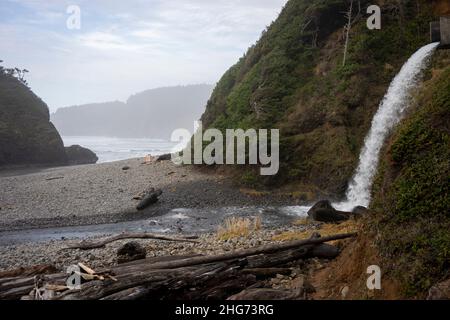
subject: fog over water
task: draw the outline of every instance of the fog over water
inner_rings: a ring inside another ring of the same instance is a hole
[[[84,136],[62,136],[65,146],[80,145],[89,149],[96,153],[99,159],[98,163],[103,163],[143,157],[149,154],[154,155],[159,155],[169,153],[176,144],[172,142],[163,140],[153,139],[123,138],[104,137]]]

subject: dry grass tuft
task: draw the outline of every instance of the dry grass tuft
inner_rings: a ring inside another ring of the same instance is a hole
[[[324,237],[344,233],[350,233],[358,231],[359,227],[358,222],[352,219],[342,223],[338,224],[321,224],[314,228],[309,228],[308,230],[296,231],[291,231],[282,233],[273,237],[273,240],[278,241],[291,241],[307,239],[311,237],[313,233],[318,232]],[[297,225],[308,225],[310,224],[306,219],[304,220],[302,219],[295,223]]]
[[[310,219],[307,217],[294,221],[296,222],[292,223],[296,226],[305,226],[312,225],[314,221]]]
[[[247,218],[233,217],[226,219],[223,225],[218,227],[217,235],[218,239],[223,241],[234,238],[244,237],[248,237],[252,232],[260,230],[262,227],[262,222],[261,217],[258,216],[253,219]]]

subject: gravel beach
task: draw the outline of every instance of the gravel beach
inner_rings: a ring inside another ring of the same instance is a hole
[[[88,251],[72,250],[62,250],[69,244],[82,239],[91,239],[121,232],[126,229],[137,232],[161,232],[171,234],[197,234],[200,238],[200,244],[177,243],[149,240],[140,240],[149,256],[217,253],[272,242],[272,235],[292,227],[291,222],[297,217],[289,212],[280,213],[272,208],[296,203],[289,197],[269,194],[256,196],[242,191],[224,176],[186,166],[176,166],[170,161],[144,163],[144,159],[132,159],[124,161],[93,165],[39,169],[4,170],[0,172],[0,237],[2,241],[0,247],[0,271],[42,264],[53,264],[62,270],[70,264],[82,261],[96,268],[116,264],[116,250],[127,241],[120,241],[110,244],[105,248]],[[255,207],[262,208],[264,230],[259,231],[249,240],[218,241],[214,232],[227,216],[241,210],[240,216],[257,215]],[[133,198],[149,188],[162,189],[163,193],[158,203],[141,212],[136,210],[137,201]],[[40,237],[43,232],[49,240],[42,240],[35,237],[25,238],[30,234]],[[142,230],[142,225],[157,229]],[[100,232],[88,232],[99,228]],[[72,237],[77,231],[79,236]]]
[[[145,165],[142,158],[102,164],[44,169],[13,171],[0,171],[0,231],[48,227],[101,224],[148,218],[155,215],[164,214],[174,208],[206,208],[251,205],[268,205],[287,204],[291,199],[268,195],[261,197],[254,197],[243,193],[224,177],[210,172],[206,173],[192,167],[174,165],[171,161],[153,162]],[[163,193],[158,203],[143,211],[136,211],[137,201],[132,198],[151,187],[161,189]]]
[[[250,248],[256,246],[274,243],[273,237],[283,232],[296,231],[303,230],[304,227],[291,225],[284,227],[254,231],[249,237],[239,237],[226,240],[220,240],[215,233],[199,234],[199,243],[189,243],[173,242],[154,240],[121,240],[108,244],[103,248],[95,249],[86,251],[77,249],[65,249],[69,245],[80,242],[77,240],[58,240],[39,243],[27,243],[18,245],[4,246],[0,246],[0,271],[17,269],[21,267],[29,267],[39,265],[53,265],[63,272],[68,266],[82,262],[95,269],[112,266],[117,264],[117,250],[126,243],[132,241],[138,242],[147,251],[147,258],[171,255],[182,255],[201,254],[205,255],[218,254],[240,249]],[[105,237],[99,237],[94,240],[100,240]]]

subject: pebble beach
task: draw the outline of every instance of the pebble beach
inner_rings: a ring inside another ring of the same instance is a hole
[[[29,230],[51,230],[50,228],[71,227],[83,229],[87,226],[107,224],[113,225],[128,221],[137,220],[155,223],[152,218],[163,215],[176,208],[202,208],[205,213],[195,219],[189,219],[191,224],[197,225],[209,223],[208,228],[209,232],[195,233],[199,238],[200,244],[183,243],[149,240],[138,241],[146,250],[148,256],[221,253],[227,251],[272,242],[273,234],[289,230],[293,227],[288,223],[271,223],[272,227],[263,229],[254,234],[251,241],[247,239],[224,241],[218,240],[214,231],[226,218],[217,214],[208,221],[208,208],[238,207],[252,205],[265,206],[277,204],[285,205],[290,199],[268,194],[263,197],[254,197],[243,192],[223,176],[209,172],[203,172],[192,167],[178,166],[169,161],[146,163],[141,158],[102,164],[30,170],[0,171],[0,237],[11,232],[25,232]],[[0,247],[0,270],[5,270],[44,264],[53,264],[62,270],[69,265],[81,261],[96,268],[116,264],[116,250],[127,240],[114,242],[101,249],[87,251],[63,249],[69,245],[81,240],[62,237],[49,241],[10,243],[3,241]],[[143,211],[137,211],[135,196],[150,188],[162,189],[163,193],[158,203]],[[173,228],[166,231],[181,234],[186,221],[182,213],[176,213]],[[106,231],[104,236],[110,235]],[[102,236],[95,236],[96,240]]]

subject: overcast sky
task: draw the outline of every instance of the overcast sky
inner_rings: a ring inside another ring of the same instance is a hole
[[[31,70],[27,79],[34,92],[44,99],[52,111],[60,107],[93,102],[124,100],[131,94],[148,89],[164,86],[205,83],[215,84],[223,73],[242,56],[250,45],[256,42],[264,28],[274,20],[287,0],[96,0],[1,0],[0,11],[0,60],[4,60],[3,65],[9,67],[15,66]],[[81,30],[68,30],[66,22],[70,15],[66,12],[69,5],[78,5],[81,10]]]

